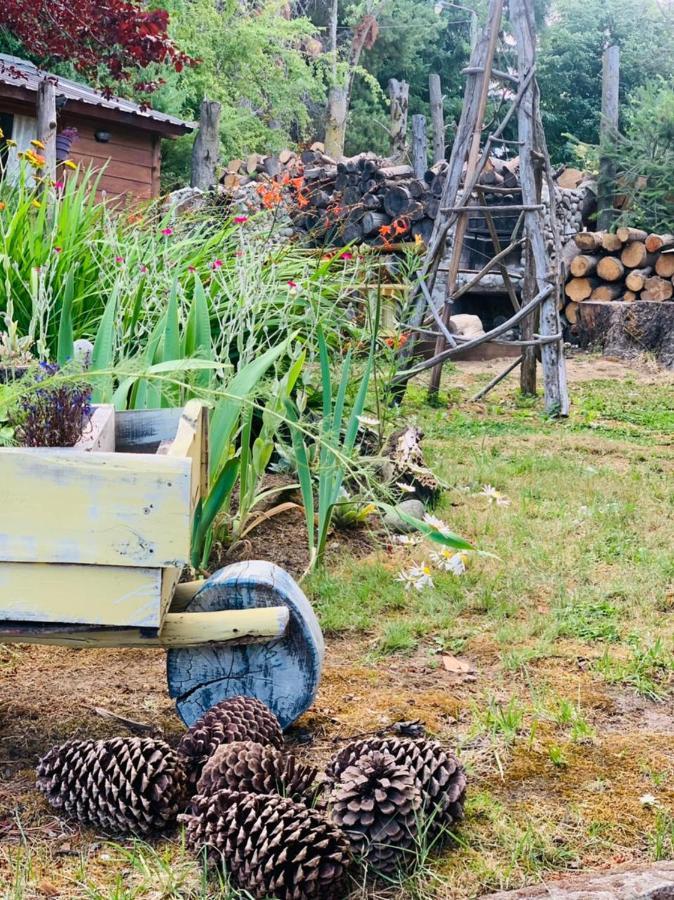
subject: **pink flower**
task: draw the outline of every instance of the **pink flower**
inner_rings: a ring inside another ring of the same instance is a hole
[[[62,190],[64,187],[64,182],[62,181],[56,181],[54,184],[54,188],[57,190]]]
[[[116,256],[115,259],[115,263],[120,264],[124,262],[124,257],[122,256]]]
[[[354,258],[352,253],[348,252],[344,252],[340,255],[340,259],[348,260],[352,260]]]
[[[139,271],[144,274],[148,272],[148,268],[146,265],[142,264],[140,264],[139,267]]]
[[[189,273],[194,273],[196,272],[196,268],[192,265],[189,265],[187,270],[188,270]]]
[[[62,252],[62,247],[60,246],[56,246],[53,248],[54,252],[58,254]]]
[[[287,283],[289,288],[294,289],[298,287],[297,283],[291,280],[290,279]]]
[[[170,236],[174,233],[172,228],[170,227],[166,227],[161,230],[161,234],[165,236]]]
[[[233,218],[233,221],[237,224],[242,224],[248,221],[248,216],[244,215],[238,215]]]
[[[211,264],[211,268],[215,270],[221,268],[223,264],[222,260],[220,259],[215,259]]]
[[[244,251],[242,250],[239,250],[235,251],[235,256],[238,257],[243,257],[244,255]]]

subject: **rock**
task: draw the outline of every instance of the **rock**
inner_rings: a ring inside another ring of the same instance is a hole
[[[475,315],[458,313],[450,318],[449,327],[450,332],[456,334],[466,337],[472,338],[481,336],[485,333],[481,319]]]
[[[204,207],[207,201],[207,195],[200,188],[184,187],[170,193],[166,198],[164,202],[165,207],[177,215],[195,211]]]
[[[601,873],[588,873],[558,880],[548,880],[544,884],[511,891],[500,892],[483,897],[482,900],[674,900],[674,861],[663,862],[641,866],[623,866]]]
[[[415,531],[414,527],[406,522],[398,515],[398,511],[418,519],[423,519],[425,512],[424,504],[419,500],[415,498],[411,498],[401,502],[383,517],[383,524],[392,531],[403,534]]]

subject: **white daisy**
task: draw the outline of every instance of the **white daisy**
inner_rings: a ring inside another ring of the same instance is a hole
[[[396,482],[396,487],[404,493],[416,493],[416,488],[412,485],[407,484],[400,482]]]
[[[427,587],[434,588],[431,569],[424,561],[419,565],[414,565],[405,570],[402,570],[397,577],[396,580],[403,582],[406,590],[414,589],[420,591]]]
[[[379,425],[381,423],[378,419],[361,415],[356,417],[360,425],[373,428]]]
[[[428,513],[425,513],[423,521],[433,529],[446,536],[451,533],[449,528],[444,521],[433,515]]]
[[[467,554],[461,552],[457,553],[449,549],[443,549],[439,551],[431,553],[431,559],[438,568],[444,571],[449,572],[457,576],[463,575],[466,571]]]
[[[487,498],[490,504],[494,503],[499,506],[509,506],[511,502],[509,498],[498,491],[490,484],[485,484],[482,489],[478,494],[479,496],[483,496]]]

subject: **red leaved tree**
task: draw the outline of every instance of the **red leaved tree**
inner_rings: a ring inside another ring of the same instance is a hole
[[[0,0],[0,25],[21,42],[28,52],[46,66],[51,62],[67,60],[73,63],[76,69],[91,80],[96,81],[102,67],[115,81],[131,81],[137,90],[153,91],[160,81],[134,80],[138,72],[153,63],[168,65],[177,71],[195,62],[174,44],[168,33],[169,15],[165,9],[145,9],[141,0]]]

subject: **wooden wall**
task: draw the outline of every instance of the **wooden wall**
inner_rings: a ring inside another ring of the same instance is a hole
[[[59,131],[69,126],[78,128],[79,138],[73,145],[70,157],[77,163],[100,168],[108,163],[100,184],[101,192],[105,191],[107,196],[130,200],[157,197],[160,189],[160,135],[153,132],[108,120],[75,114],[66,109],[59,116]],[[8,98],[0,97],[0,112],[35,117],[34,105]],[[95,132],[99,130],[110,132],[110,140],[107,144],[96,141]]]
[[[64,114],[59,129],[73,125],[78,129],[79,137],[73,144],[70,156],[72,160],[85,166],[92,165],[98,168],[106,167],[100,183],[100,189],[110,195],[132,199],[148,199],[159,195],[160,156],[159,152],[160,142],[159,136],[147,131],[131,128],[111,122],[93,121]],[[110,141],[106,143],[96,141],[95,132],[99,130],[109,131]]]

